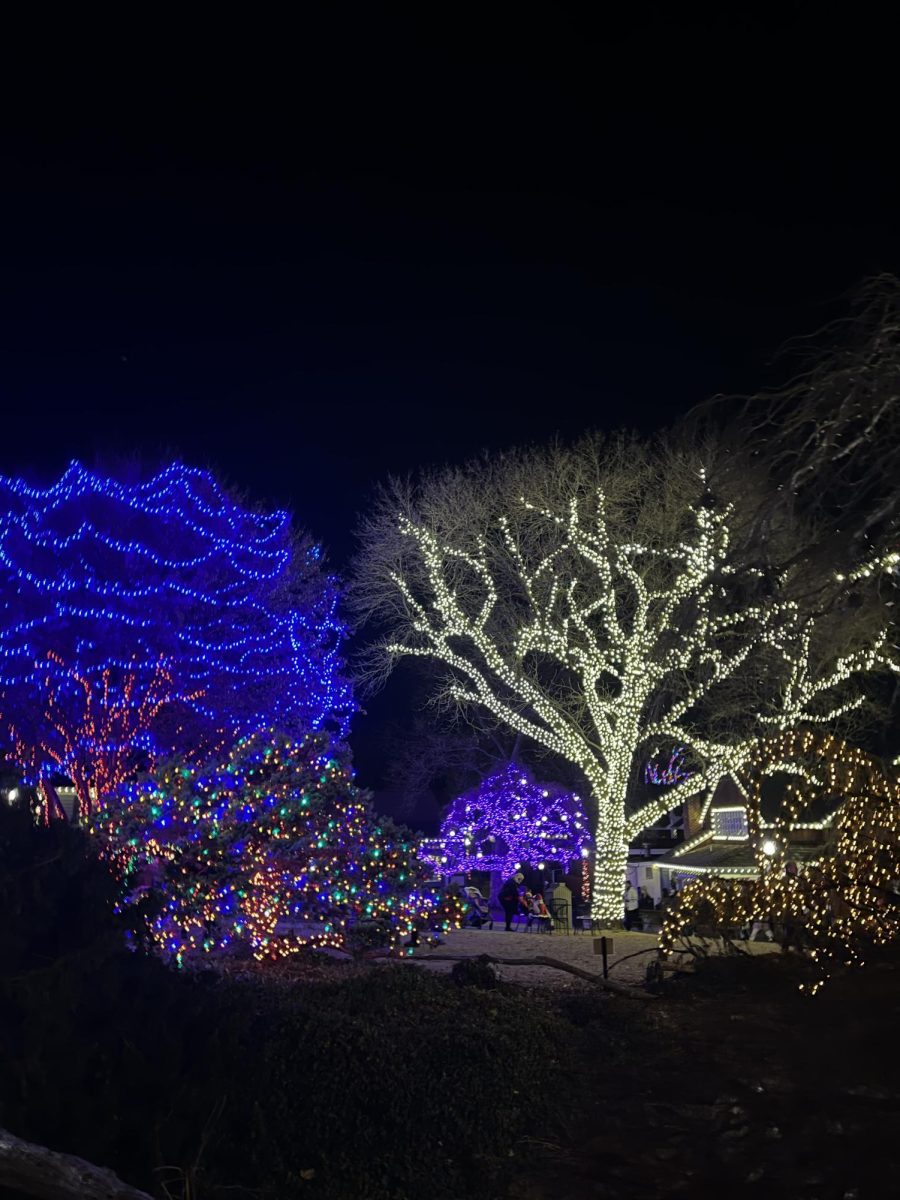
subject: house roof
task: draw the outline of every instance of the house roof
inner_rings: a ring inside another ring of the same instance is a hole
[[[758,868],[750,840],[728,841],[703,835],[690,842],[691,848],[655,861],[658,865],[676,871],[692,874],[712,873],[727,876],[757,876]],[[792,843],[789,849],[790,860],[802,863],[815,863],[822,851],[821,844],[803,845]]]

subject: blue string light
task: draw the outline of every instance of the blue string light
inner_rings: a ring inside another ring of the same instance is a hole
[[[57,482],[46,489],[0,475],[0,736],[11,728],[33,748],[28,762],[19,763],[38,780],[81,758],[122,749],[78,730],[71,746],[34,747],[55,737],[47,706],[71,733],[88,689],[102,691],[106,707],[118,705],[124,729],[155,686],[160,700],[160,718],[132,736],[133,750],[200,750],[266,725],[297,731],[328,727],[343,737],[354,709],[351,687],[344,674],[341,647],[347,630],[338,613],[339,587],[321,568],[321,548],[297,536],[287,511],[257,512],[235,503],[208,472],[173,463],[144,483],[124,484],[72,463]]]

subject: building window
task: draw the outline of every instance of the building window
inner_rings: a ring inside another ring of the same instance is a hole
[[[729,838],[746,838],[748,834],[746,809],[742,808],[712,810],[712,829],[714,837]]]

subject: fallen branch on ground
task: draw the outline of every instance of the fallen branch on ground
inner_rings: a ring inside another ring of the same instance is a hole
[[[649,948],[634,952],[617,959],[609,966],[609,972],[616,968],[622,963],[639,956],[650,954],[659,953],[657,945]]]
[[[98,1167],[76,1156],[60,1153],[39,1145],[21,1140],[0,1127],[0,1186],[42,1200],[153,1200],[148,1194],[123,1183],[110,1169]]]
[[[492,955],[464,956],[437,954],[429,954],[413,961],[423,962],[432,961],[442,961],[455,962],[480,960],[504,966],[543,966],[563,971],[606,989],[632,999],[647,1000],[657,999],[655,995],[603,977],[557,959],[544,956],[537,956],[533,958],[503,958]],[[410,962],[409,958],[397,961]]]
[[[628,954],[614,960],[609,967],[610,972],[618,967],[623,963],[633,958],[648,954],[659,954],[658,946],[654,946],[649,948]],[[684,950],[671,950],[671,954],[688,954],[692,951]]]

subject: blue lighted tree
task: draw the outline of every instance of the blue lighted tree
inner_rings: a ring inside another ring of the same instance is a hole
[[[123,484],[72,463],[57,483],[48,488],[32,487],[20,479],[0,478],[0,723],[11,757],[51,801],[50,777],[57,773],[73,779],[83,813],[97,797],[161,754],[204,755],[265,724],[297,732],[331,726],[343,734],[353,708],[351,689],[342,669],[341,644],[346,630],[337,612],[338,584],[324,570],[319,549],[295,529],[288,513],[255,511],[236,502],[209,473],[174,463],[144,482]]]

